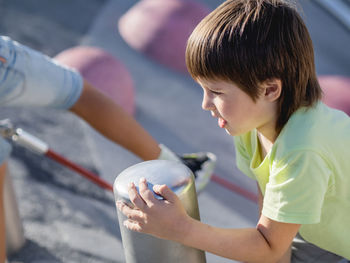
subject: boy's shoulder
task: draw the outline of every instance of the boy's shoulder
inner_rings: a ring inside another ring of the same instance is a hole
[[[342,143],[342,141],[350,142],[350,118],[343,112],[330,108],[321,102],[319,102],[311,108],[301,108],[292,115],[280,134],[275,143],[276,151],[281,152],[291,152],[297,150],[312,150],[318,152],[323,152],[328,145],[336,145]]]

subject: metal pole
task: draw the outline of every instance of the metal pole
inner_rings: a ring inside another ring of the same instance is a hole
[[[17,251],[24,245],[25,241],[24,233],[22,223],[20,217],[18,206],[14,189],[11,177],[7,171],[5,178],[4,185],[4,193],[3,191],[4,197],[5,224],[6,234],[6,251],[8,255],[9,255]]]
[[[148,187],[152,191],[153,185],[158,185],[166,184],[179,198],[188,214],[193,218],[200,220],[199,210],[193,174],[189,168],[183,164],[179,162],[163,160],[153,160],[139,163],[128,168],[118,175],[114,183],[114,192],[116,201],[121,200],[132,206],[131,202],[128,195],[128,186],[131,181],[137,185],[141,177],[145,177],[148,183]],[[119,223],[126,261],[128,263],[153,263],[157,262],[176,263],[182,262],[199,263],[206,263],[205,252],[173,241],[160,239],[150,235],[131,231],[126,228],[122,223],[128,218],[117,209]],[[155,195],[155,197],[162,200],[162,197]]]

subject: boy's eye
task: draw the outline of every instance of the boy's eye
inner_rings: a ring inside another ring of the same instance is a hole
[[[216,91],[211,91],[213,94],[218,95],[222,94],[222,92]]]

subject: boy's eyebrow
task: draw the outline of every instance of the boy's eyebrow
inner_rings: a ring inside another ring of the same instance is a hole
[[[196,80],[197,84],[202,88],[204,89],[204,88],[209,90],[218,91],[222,91],[226,89],[217,85],[207,85],[206,83],[202,83],[198,80]]]
[[[224,88],[217,85],[212,85],[210,86],[204,85],[205,87],[211,90],[220,91],[224,90]]]

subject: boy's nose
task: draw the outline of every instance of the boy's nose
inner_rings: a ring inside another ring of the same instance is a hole
[[[205,110],[209,111],[213,109],[214,105],[211,100],[209,96],[204,92],[202,102],[202,109]]]

